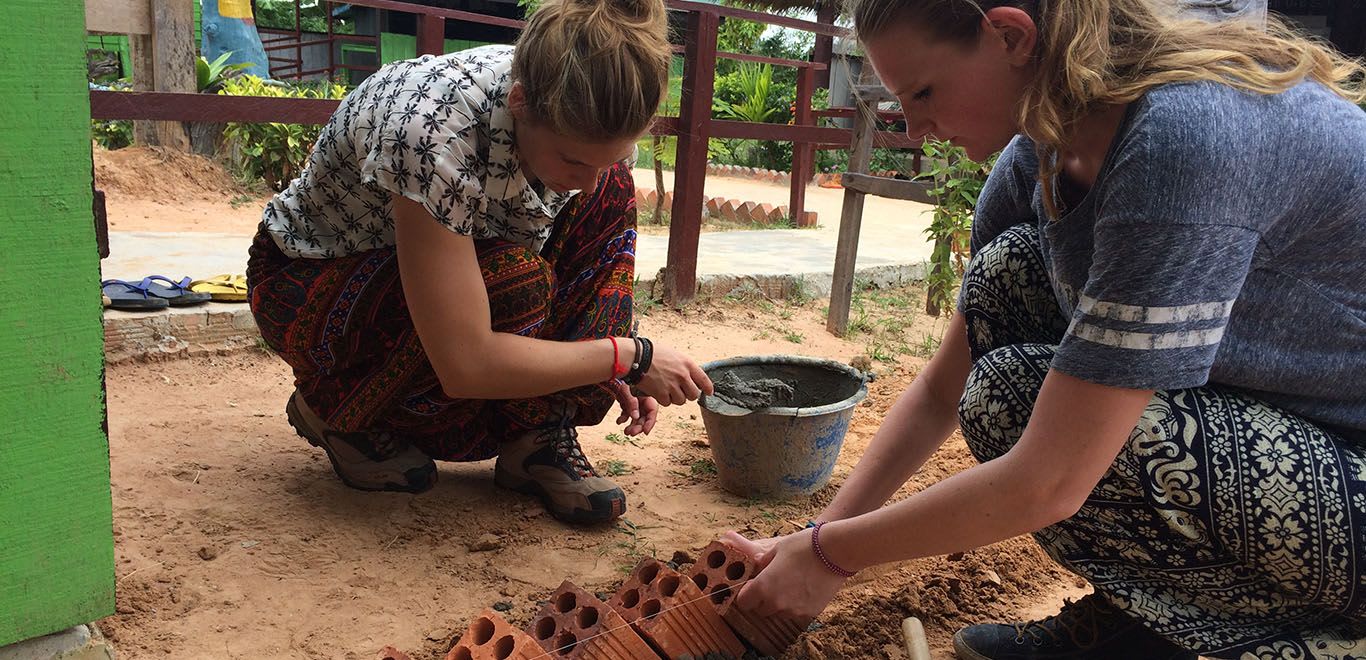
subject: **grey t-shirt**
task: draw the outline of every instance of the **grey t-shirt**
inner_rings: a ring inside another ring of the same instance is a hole
[[[1031,222],[1040,225],[1043,252],[1057,298],[1071,322],[1051,366],[1086,381],[1120,387],[1165,390],[1215,383],[1238,388],[1258,398],[1366,441],[1366,113],[1318,83],[1305,82],[1279,95],[1252,95],[1222,83],[1167,84],[1153,89],[1130,106],[1094,186],[1057,221],[1049,222],[1044,214],[1034,143],[1018,136],[1003,153],[980,198],[972,235],[974,252],[1014,223]]]

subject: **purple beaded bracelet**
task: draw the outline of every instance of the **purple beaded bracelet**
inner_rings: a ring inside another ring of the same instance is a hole
[[[849,571],[840,567],[831,561],[825,554],[819,542],[819,534],[821,528],[826,522],[818,522],[812,527],[811,544],[816,555],[826,567],[829,570],[840,577],[847,578],[854,576],[855,572]]]

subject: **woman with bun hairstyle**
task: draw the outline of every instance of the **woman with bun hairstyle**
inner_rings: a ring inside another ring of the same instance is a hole
[[[323,130],[301,175],[269,202],[250,254],[248,274],[251,306],[265,342],[293,368],[297,388],[286,406],[289,423],[308,441],[326,451],[339,478],[357,489],[419,492],[432,488],[438,474],[433,461],[475,461],[496,457],[495,484],[539,496],[551,514],[570,523],[612,521],[626,510],[623,490],[597,474],[579,447],[575,428],[599,423],[615,401],[628,434],[650,432],[659,406],[684,404],[712,387],[694,360],[631,331],[636,212],[630,165],[635,142],[646,132],[666,89],[670,52],[661,0],[548,0],[530,18],[515,46],[490,46],[389,64],[348,94]]]
[[[978,161],[1003,150],[978,201],[971,240],[973,255],[943,344],[891,410],[852,474],[808,530],[759,542],[730,537],[758,556],[763,570],[737,594],[738,605],[764,615],[817,615],[853,572],[887,562],[964,552],[1029,532],[1055,561],[1089,582],[1094,592],[1042,621],[975,624],[957,632],[953,647],[964,660],[1046,659],[1366,658],[1366,120],[1362,65],[1260,17],[1251,2],[1198,2],[1197,10],[1235,9],[1253,19],[1210,22],[1180,18],[1174,0],[863,0],[852,11],[857,33],[883,84],[899,98],[910,136],[949,139]],[[956,429],[981,463],[890,505],[886,502]]]

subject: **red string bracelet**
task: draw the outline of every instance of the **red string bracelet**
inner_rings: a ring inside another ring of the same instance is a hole
[[[855,572],[849,571],[837,565],[826,556],[819,542],[819,534],[821,529],[825,522],[819,522],[812,526],[811,544],[816,555],[829,571],[841,577],[846,578],[854,576]]]
[[[613,363],[611,379],[616,379],[626,374],[629,370],[624,368],[619,359],[619,352],[617,340],[616,336],[608,336],[613,346]]]

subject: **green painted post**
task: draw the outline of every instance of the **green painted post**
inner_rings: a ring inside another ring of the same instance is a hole
[[[92,216],[90,119],[84,55],[84,8],[82,0],[12,0],[6,4],[6,28],[0,32],[0,89],[7,90],[0,106],[0,242],[0,380],[0,646],[111,615],[114,605],[114,565],[108,440],[104,428],[102,328],[98,290],[99,270]]]

